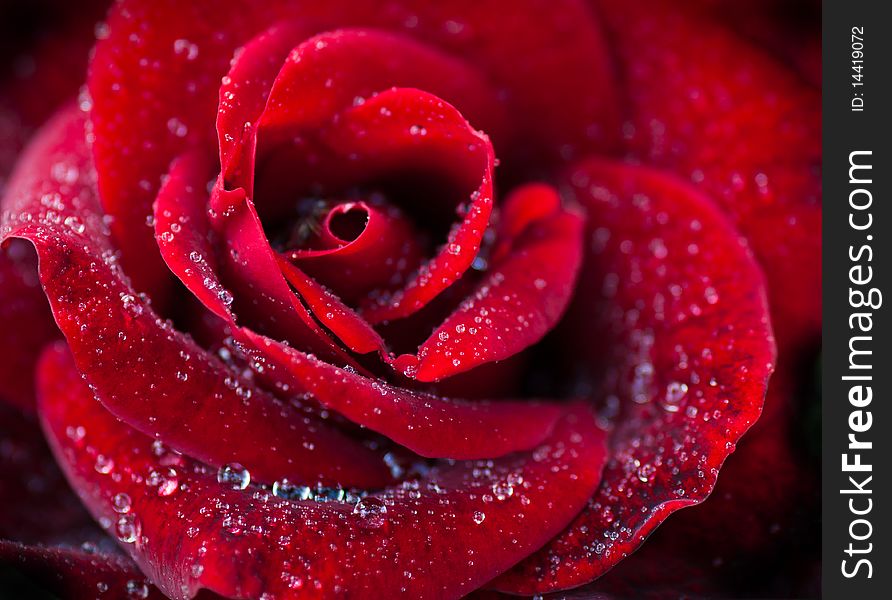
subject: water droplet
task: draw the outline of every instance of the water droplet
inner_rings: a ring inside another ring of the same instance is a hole
[[[318,486],[313,492],[313,499],[318,502],[343,502],[346,498],[346,491],[340,488],[329,488]]]
[[[155,487],[157,495],[164,497],[170,496],[176,492],[179,485],[177,471],[171,467],[165,470],[159,471],[152,471],[146,479],[146,484],[151,487]]]
[[[125,310],[135,316],[140,316],[143,312],[143,307],[138,301],[136,297],[130,294],[122,294],[120,297]]]
[[[309,500],[313,496],[311,488],[307,486],[294,484],[286,479],[274,482],[272,489],[272,493],[276,496],[284,499],[293,500]]]
[[[66,434],[69,439],[74,442],[77,443],[81,442],[84,438],[86,434],[86,429],[82,426],[67,426],[66,429]]]
[[[380,528],[386,521],[387,508],[383,500],[375,497],[368,497],[360,500],[354,507],[353,512],[361,518],[363,526],[370,528]]]
[[[114,496],[112,501],[113,507],[116,513],[124,514],[129,512],[131,508],[131,500],[128,494],[124,493],[119,493]]]
[[[514,495],[514,488],[510,483],[506,482],[498,482],[492,485],[492,490],[494,495],[497,500],[503,501],[510,497]]]
[[[167,122],[167,127],[170,132],[176,136],[181,138],[186,136],[188,133],[188,128],[185,123],[184,123],[177,118],[172,116]]]
[[[104,474],[108,474],[113,470],[114,466],[114,462],[112,459],[105,456],[101,454],[96,456],[95,469],[98,473]]]
[[[119,540],[125,543],[133,543],[139,538],[139,527],[138,523],[133,515],[128,514],[119,518],[115,526],[116,534]]]
[[[128,597],[136,599],[144,599],[148,597],[149,593],[149,589],[146,583],[142,581],[130,580],[126,584],[126,589]]]
[[[179,55],[184,55],[187,60],[193,60],[198,57],[199,47],[195,44],[185,39],[177,39],[174,43],[174,52]]]
[[[486,517],[485,513],[484,513],[480,511],[475,511],[472,518],[473,518],[474,523],[479,525],[483,523]]]
[[[231,463],[220,468],[217,474],[217,481],[234,489],[241,490],[246,488],[250,483],[251,479],[249,471],[241,465],[237,463]]]

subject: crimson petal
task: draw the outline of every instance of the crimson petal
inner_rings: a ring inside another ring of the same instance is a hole
[[[354,365],[352,360],[319,326],[307,310],[290,291],[283,279],[279,288],[268,288],[282,278],[273,253],[263,254],[266,245],[262,239],[249,245],[251,249],[257,249],[259,254],[252,254],[251,268],[262,274],[256,280],[265,286],[258,289],[236,285],[231,292],[217,276],[221,259],[212,243],[207,211],[208,201],[205,178],[208,171],[205,160],[198,153],[189,153],[180,157],[172,164],[169,176],[159,192],[154,208],[156,237],[162,257],[170,269],[210,311],[234,325],[235,318],[230,305],[251,313],[243,320],[263,331],[271,329],[281,338],[345,364]],[[257,216],[244,208],[234,217],[251,221]]]
[[[384,343],[379,334],[360,316],[342,302],[337,296],[308,276],[284,258],[278,257],[278,264],[286,278],[299,294],[319,321],[353,351],[359,353],[368,353],[374,351],[384,352]]]
[[[364,296],[375,290],[392,288],[404,282],[406,277],[420,265],[422,258],[422,251],[417,232],[407,217],[395,206],[377,206],[372,203],[359,201],[339,204],[329,211],[322,225],[320,240],[327,246],[321,249],[297,250],[282,253],[303,271],[333,289],[345,302],[354,304]],[[361,232],[352,240],[339,239],[331,229],[339,216],[365,212],[366,220]]]
[[[119,422],[96,403],[89,389],[75,378],[59,377],[57,357],[51,353],[41,365],[40,400],[44,425],[58,459],[94,516],[106,525],[155,584],[173,598],[190,598],[203,586],[226,596],[258,597],[266,593],[282,598],[298,597],[307,592],[326,594],[347,593],[386,599],[399,592],[414,597],[460,597],[499,573],[555,535],[580,510],[596,486],[604,460],[604,433],[595,427],[590,411],[580,408],[562,420],[546,443],[533,452],[491,461],[468,462],[434,468],[427,477],[366,497],[355,505],[342,502],[286,501],[260,489],[235,490],[219,483],[199,465],[185,461],[178,475],[179,486],[165,496],[146,484],[146,476],[164,466],[152,450],[152,440]],[[64,434],[68,426],[86,419],[91,428],[78,444]],[[100,454],[114,460],[114,468],[103,474],[95,469],[96,456]],[[169,527],[173,517],[181,526]]]
[[[291,23],[275,27],[251,41],[237,57],[221,89],[217,122],[225,188],[243,187],[254,198],[254,154],[258,137],[282,138],[285,129],[291,138],[300,131],[311,132],[325,127],[332,118],[359,100],[394,87],[409,87],[422,89],[453,104],[460,104],[469,120],[490,130],[504,128],[502,113],[495,102],[497,94],[483,75],[469,65],[409,38],[374,30],[341,29],[306,38],[306,28]]]
[[[486,277],[419,349],[416,366],[412,356],[400,357],[402,365],[418,370],[414,378],[423,381],[435,381],[476,367],[482,364],[507,358],[539,341],[558,322],[570,300],[582,260],[582,236],[584,220],[580,215],[561,209],[558,195],[552,188],[542,185],[531,185],[518,190],[506,200],[504,215],[507,221],[516,227],[525,217],[517,214],[544,210],[540,207],[554,207],[553,211],[544,213],[512,235],[503,235],[501,241],[506,246],[503,257],[494,257]]]
[[[309,392],[323,405],[336,411],[354,422],[380,433],[419,454],[426,457],[467,459],[499,456],[512,452],[531,448],[546,438],[566,409],[558,404],[529,401],[468,401],[444,398],[398,387],[339,368],[251,332],[242,330],[239,336],[247,343],[248,351],[278,380]]]
[[[116,4],[102,29],[88,76],[101,195],[107,212],[113,216],[117,242],[121,243],[128,268],[136,277],[136,289],[147,290],[163,284],[166,273],[144,221],[151,213],[151,204],[171,161],[192,145],[212,149],[214,116],[220,79],[226,74],[235,49],[279,21],[299,21],[319,31],[336,27],[370,27],[402,32],[481,66],[499,89],[509,90],[505,101],[519,144],[506,143],[505,147],[522,148],[527,164],[536,164],[541,157],[555,157],[612,145],[618,120],[617,99],[611,84],[612,70],[604,38],[581,0],[515,2],[515,9],[506,15],[499,0],[464,2],[443,7],[421,0],[406,0],[383,12],[377,0],[356,0],[320,3],[266,2],[262,5],[245,0],[180,2],[176,0],[127,0]]]
[[[131,561],[123,556],[93,553],[61,547],[28,546],[0,539],[0,577],[3,581],[4,592],[16,592],[23,597],[46,593],[70,600],[89,600],[99,597],[162,600],[166,597],[156,588],[150,584]],[[16,590],[16,584],[20,585],[21,589]]]
[[[34,362],[43,346],[59,335],[36,275],[36,260],[32,249],[24,242],[11,242],[5,250],[0,248],[0,401],[10,403],[24,410],[33,410],[33,378],[25,375],[32,372]]]
[[[599,0],[595,3],[614,42],[629,101],[628,150],[647,164],[665,165],[695,184],[723,207],[747,238],[766,273],[780,343],[798,344],[820,331],[821,318],[821,210],[820,206],[821,122],[820,94],[772,59],[715,22],[696,16],[691,8],[680,11],[677,3],[649,0],[630,4],[622,0]]]
[[[126,284],[107,244],[87,170],[75,184],[60,185],[49,178],[50,165],[71,165],[72,157],[84,157],[84,120],[70,111],[62,113],[38,135],[11,184],[4,236],[25,237],[38,251],[40,277],[58,323],[71,348],[80,371],[84,373],[107,408],[142,431],[161,438],[175,448],[214,465],[239,462],[255,470],[260,480],[271,481],[286,476],[304,479],[320,477],[350,485],[379,485],[389,480],[389,472],[373,452],[323,422],[306,416],[298,407],[284,403],[259,390],[228,369],[221,362],[154,315],[149,305]],[[58,190],[47,207],[47,190]],[[243,435],[249,430],[257,439]]]
[[[598,491],[567,531],[494,583],[497,589],[527,593],[572,587],[600,576],[641,544],[647,535],[674,510],[701,502],[714,487],[718,470],[745,431],[759,416],[775,354],[761,274],[739,237],[710,201],[671,176],[649,170],[591,159],[577,166],[570,175],[571,191],[590,214],[592,253],[579,280],[585,284],[567,321],[575,326],[573,347],[594,350],[590,360],[607,364],[597,396],[605,403],[604,416],[616,421],[610,440],[609,459]],[[578,342],[583,340],[603,340],[596,348]]]
[[[93,537],[94,528],[88,515],[70,489],[46,445],[43,434],[35,418],[21,414],[12,407],[0,405],[0,537],[30,544],[41,543],[80,543]],[[72,430],[71,435],[78,435],[78,430]]]

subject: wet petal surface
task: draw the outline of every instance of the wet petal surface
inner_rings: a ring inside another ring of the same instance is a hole
[[[390,597],[397,592],[415,596],[459,597],[493,577],[556,534],[581,508],[597,484],[604,459],[603,432],[596,428],[589,410],[578,410],[562,420],[551,437],[531,454],[520,454],[496,460],[457,463],[436,468],[423,478],[350,502],[291,501],[252,487],[237,489],[219,482],[199,465],[185,459],[177,469],[178,487],[163,495],[152,486],[151,473],[165,467],[149,439],[116,420],[96,402],[88,388],[75,379],[58,377],[59,355],[53,352],[42,363],[40,396],[42,418],[56,455],[89,508],[158,587],[174,598],[190,598],[203,586],[225,595],[257,597],[267,592],[286,599],[308,593],[324,595],[350,590],[368,597]],[[64,435],[67,425],[88,415],[92,430],[77,444]],[[96,457],[102,455],[115,462],[113,469],[96,471]],[[174,515],[185,529],[168,527]],[[466,557],[458,566],[447,557]]]
[[[761,274],[748,250],[707,198],[671,176],[643,168],[590,159],[568,173],[574,196],[588,211],[592,226],[588,233],[591,250],[579,281],[584,282],[568,319],[579,328],[572,334],[576,340],[604,340],[599,346],[573,344],[591,351],[587,368],[605,419],[613,422],[608,461],[599,489],[583,512],[565,532],[493,584],[498,589],[527,593],[569,588],[600,576],[638,546],[674,510],[703,501],[713,488],[719,467],[760,413],[775,354]],[[604,367],[599,376],[591,371],[596,365]]]

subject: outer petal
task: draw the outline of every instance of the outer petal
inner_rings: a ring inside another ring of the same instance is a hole
[[[256,489],[237,491],[219,484],[198,465],[185,462],[178,479],[180,486],[165,496],[146,485],[145,476],[162,465],[152,451],[152,440],[121,424],[102,409],[85,386],[56,377],[56,358],[49,354],[41,375],[41,415],[57,456],[93,514],[111,530],[154,583],[173,598],[191,598],[203,586],[227,596],[259,597],[266,592],[280,598],[327,597],[338,594],[388,598],[400,592],[412,597],[458,597],[485,582],[546,541],[576,514],[596,485],[604,458],[603,435],[586,409],[563,419],[552,437],[532,454],[436,468],[425,478],[369,496],[356,505],[340,502],[286,501]],[[66,427],[88,415],[92,427],[80,444],[73,444],[64,434]],[[98,453],[113,458],[116,466],[105,475],[93,467]]]
[[[69,600],[90,600],[98,597],[162,600],[166,597],[156,588],[150,584],[131,561],[118,555],[98,554],[58,547],[27,546],[8,541],[0,540],[0,575],[3,581],[4,591],[40,598],[47,594]]]
[[[0,539],[9,539],[28,544],[45,543],[79,543],[93,539],[96,532],[89,517],[68,486],[46,445],[42,431],[34,418],[20,414],[13,408],[0,405]],[[77,436],[79,432],[74,429],[69,435]]]
[[[32,372],[34,363],[42,346],[59,336],[36,275],[36,262],[33,251],[23,242],[12,242],[5,250],[0,248],[0,401],[9,402],[24,410],[30,411],[33,406],[33,378],[25,375]]]
[[[616,423],[610,439],[610,457],[598,492],[568,530],[493,584],[499,589],[526,593],[572,587],[598,577],[639,546],[648,534],[673,511],[702,501],[713,488],[719,467],[760,413],[775,354],[761,274],[735,232],[707,199],[672,177],[649,170],[593,160],[578,165],[570,175],[572,194],[590,212],[592,252],[580,280],[585,283],[569,316],[572,348],[590,348],[586,369],[594,380],[596,396],[602,399],[604,417]],[[603,372],[591,371],[599,363]]]
[[[155,315],[148,304],[132,290],[122,276],[106,239],[88,177],[61,186],[48,177],[50,165],[70,165],[84,156],[82,119],[63,112],[45,129],[30,149],[10,187],[5,235],[23,236],[34,244],[40,258],[40,277],[58,323],[68,341],[78,365],[108,408],[147,434],[155,435],[174,447],[217,466],[236,461],[252,468],[261,480],[272,481],[287,475],[303,480],[318,477],[351,485],[381,485],[390,475],[375,454],[330,426],[305,414],[299,407],[282,402],[257,389]],[[242,432],[250,431],[266,443],[258,444]]]
[[[622,0],[599,0],[595,4],[613,38],[629,102],[627,133],[628,151],[645,163],[663,165],[690,180],[722,206],[749,241],[766,273],[771,304],[781,344],[798,344],[820,331],[821,307],[820,244],[821,218],[820,200],[821,130],[820,95],[789,71],[712,20],[697,17],[692,10],[664,0],[649,0],[630,4]]]

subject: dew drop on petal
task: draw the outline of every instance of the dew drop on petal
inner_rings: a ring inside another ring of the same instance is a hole
[[[95,469],[99,474],[109,474],[114,468],[114,461],[111,459],[101,454],[96,456]]]
[[[131,500],[129,495],[125,493],[119,493],[114,496],[112,500],[113,508],[117,513],[124,514],[129,512],[131,508]]]
[[[251,479],[249,471],[241,465],[237,463],[231,463],[220,468],[217,474],[217,481],[234,489],[241,490],[246,488],[250,483]]]
[[[139,600],[147,598],[149,594],[149,588],[145,582],[136,580],[129,580],[126,584],[127,597]]]
[[[115,531],[119,540],[125,543],[133,543],[139,538],[139,525],[135,518],[132,514],[127,514],[119,518],[115,526]]]
[[[272,487],[272,494],[278,497],[289,500],[309,500],[313,496],[311,488],[307,486],[293,484],[288,479],[283,479],[275,482]]]
[[[383,500],[373,497],[366,497],[357,502],[354,508],[353,513],[359,516],[362,520],[362,526],[369,528],[379,528],[385,523],[386,519],[387,508]]]

